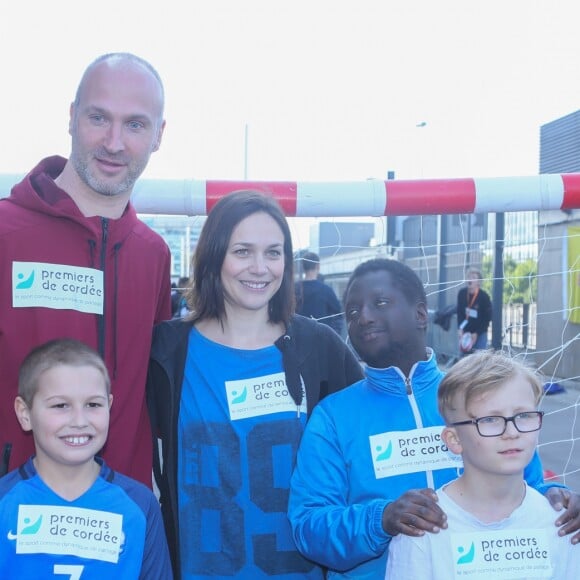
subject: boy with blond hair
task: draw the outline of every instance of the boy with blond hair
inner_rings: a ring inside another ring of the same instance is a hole
[[[553,510],[546,498],[525,483],[523,473],[536,448],[543,415],[538,406],[542,393],[542,386],[536,374],[520,362],[500,353],[482,351],[459,361],[444,378],[439,387],[438,396],[439,410],[446,422],[441,438],[451,452],[462,456],[464,468],[462,475],[437,491],[440,506],[447,514],[448,527],[435,534],[413,537],[400,534],[390,544],[386,579],[448,580],[452,578],[505,578],[514,579],[551,578],[561,580],[577,579],[580,566],[580,551],[558,534],[553,523]]]
[[[169,580],[173,577],[158,503],[154,495],[145,485],[111,470],[97,454],[106,442],[112,401],[109,376],[104,362],[96,352],[83,343],[72,339],[58,339],[44,344],[31,351],[20,368],[18,390],[14,406],[19,423],[25,432],[32,432],[36,453],[23,465],[0,479],[0,560],[3,578],[17,579],[62,577],[84,580],[112,577],[127,579]]]

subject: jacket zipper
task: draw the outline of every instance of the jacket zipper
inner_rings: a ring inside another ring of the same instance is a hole
[[[413,393],[411,381],[409,377],[405,377],[405,383],[407,395],[413,395]]]
[[[105,361],[105,324],[106,290],[106,277],[105,273],[108,232],[108,218],[101,218],[102,230],[102,240],[100,258],[100,268],[103,273],[103,311],[101,315],[99,315],[98,322],[98,352]]]
[[[2,454],[0,466],[0,477],[8,473],[9,464],[12,448],[12,443],[5,443],[2,450]]]
[[[414,416],[417,428],[423,428],[423,424],[419,409],[414,395],[411,379],[410,377],[405,377],[405,384],[409,402]],[[434,479],[432,470],[426,470],[427,487],[434,489]]]

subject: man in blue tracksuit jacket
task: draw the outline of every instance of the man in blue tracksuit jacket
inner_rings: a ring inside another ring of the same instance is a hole
[[[445,515],[438,506],[433,490],[457,477],[462,461],[448,451],[440,437],[444,422],[437,411],[437,389],[442,377],[433,352],[425,345],[425,331],[428,319],[425,292],[420,279],[406,266],[393,260],[376,259],[359,265],[352,274],[345,295],[345,308],[350,340],[367,365],[365,379],[323,400],[313,411],[301,442],[291,486],[289,515],[298,549],[308,558],[328,568],[328,578],[384,578],[390,538],[399,533],[414,535],[436,531],[445,525]],[[528,484],[547,494],[552,504],[559,503],[568,508],[558,523],[567,534],[580,528],[580,497],[556,484],[544,484],[540,460],[536,453],[525,474]]]

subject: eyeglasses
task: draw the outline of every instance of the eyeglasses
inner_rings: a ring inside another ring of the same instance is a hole
[[[510,417],[496,416],[487,416],[475,419],[451,423],[450,426],[455,426],[473,424],[475,425],[480,436],[485,437],[494,437],[503,435],[507,428],[507,424],[511,421],[514,425],[517,431],[524,433],[536,431],[541,429],[544,412],[540,411],[534,411],[532,412],[522,412]]]

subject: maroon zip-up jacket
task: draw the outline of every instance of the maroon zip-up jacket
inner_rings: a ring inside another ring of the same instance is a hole
[[[111,468],[143,482],[151,487],[152,454],[150,426],[145,405],[145,385],[153,325],[170,317],[170,252],[162,238],[139,220],[130,204],[119,219],[83,216],[71,198],[53,183],[64,167],[66,160],[55,156],[44,160],[13,188],[10,197],[0,200],[0,472],[18,467],[34,452],[31,434],[22,431],[15,417],[13,401],[17,393],[18,368],[32,347],[55,338],[72,337],[87,343],[103,356],[111,376],[113,400],[108,440],[103,451],[103,456]]]

